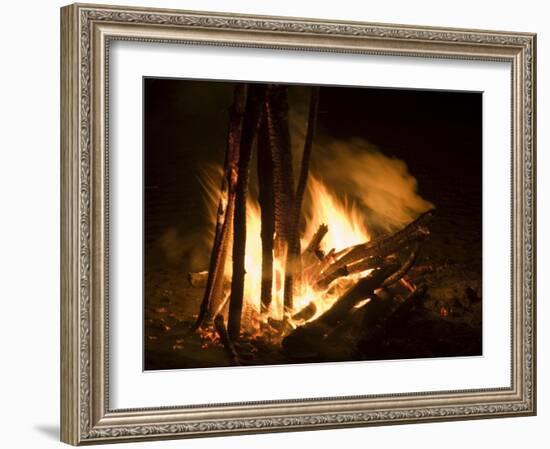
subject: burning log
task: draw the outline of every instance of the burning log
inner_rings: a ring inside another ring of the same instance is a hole
[[[282,348],[290,355],[313,349],[321,344],[326,335],[343,320],[351,309],[361,301],[371,297],[376,289],[380,288],[385,279],[399,269],[399,265],[396,261],[392,260],[387,262],[379,268],[375,269],[368,275],[361,279],[333,304],[331,308],[326,311],[318,318],[296,329],[282,340]]]
[[[349,265],[345,265],[335,270],[331,270],[330,273],[324,276],[316,283],[316,287],[321,290],[327,289],[332,282],[338,278],[348,276],[352,274],[375,268],[381,264],[383,260],[379,255],[368,257],[358,262]]]
[[[305,249],[301,254],[302,282],[312,283],[323,269],[327,266],[328,259],[323,266],[323,261],[325,258],[325,254],[320,248],[320,243],[328,231],[328,226],[325,224],[321,224],[313,236]]]
[[[355,246],[346,250],[344,254],[323,273],[323,277],[333,275],[333,272],[345,266],[372,256],[385,256],[397,252],[401,249],[409,245],[413,242],[425,240],[429,234],[429,230],[423,226],[434,216],[434,210],[431,210],[419,216],[419,217],[401,230],[389,236],[385,236],[379,239],[366,243]]]
[[[294,230],[294,236],[299,242],[299,222],[302,202],[309,172],[309,163],[313,144],[319,103],[319,87],[314,87],[312,90],[310,100],[308,121],[300,172],[296,193],[296,198],[294,212]]]
[[[309,172],[309,163],[313,145],[319,102],[319,87],[313,87],[311,93],[308,120],[300,171],[293,208],[289,242],[289,249],[287,257],[287,264],[290,268],[293,279],[301,276],[302,268],[301,270],[300,243],[300,227],[301,209]]]
[[[223,316],[221,314],[217,314],[214,320],[214,324],[215,328],[226,351],[230,359],[232,365],[241,365],[239,357],[234,345],[230,338],[224,322]]]
[[[343,256],[343,260],[339,260],[338,263],[344,263],[350,260],[356,260],[375,255],[379,255],[386,252],[390,253],[395,252],[400,248],[404,247],[411,241],[424,240],[429,234],[429,230],[424,226],[434,215],[435,211],[431,210],[422,214],[415,220],[399,231],[390,236],[385,237],[381,239],[354,247],[350,252]]]
[[[288,90],[286,86],[271,84],[268,88],[265,105],[265,112],[273,166],[273,180],[275,223],[275,239],[274,246],[275,256],[280,260],[290,250],[293,212],[295,196],[294,187],[294,180],[288,118]],[[287,309],[292,309],[292,270],[287,265],[284,286],[284,304]]]
[[[234,363],[238,364],[238,355],[233,344],[238,342],[241,332],[241,321],[248,321],[243,315],[246,241],[246,210],[252,151],[256,141],[258,150],[258,170],[262,252],[261,311],[265,313],[271,307],[275,257],[278,262],[286,259],[284,270],[284,319],[279,327],[267,322],[271,328],[281,327],[286,333],[296,320],[313,320],[289,333],[282,341],[283,349],[291,354],[297,346],[312,347],[321,344],[338,325],[348,331],[349,315],[362,319],[356,312],[370,310],[368,319],[378,322],[387,316],[389,303],[382,304],[374,291],[398,282],[414,265],[422,241],[430,234],[425,225],[435,212],[428,211],[394,234],[336,252],[333,248],[325,257],[319,246],[329,229],[325,224],[321,225],[301,255],[299,233],[302,202],[307,182],[319,100],[317,88],[312,91],[306,135],[297,186],[295,190],[288,118],[288,91],[287,86],[250,84],[237,86],[230,122],[224,175],[218,212],[215,237],[208,272],[190,273],[189,280],[192,285],[207,285],[195,328],[215,316],[214,325],[226,350]],[[350,288],[334,302],[330,308],[322,313],[314,301],[289,318],[293,303],[293,288],[302,276],[307,279],[308,285],[334,299],[345,288]],[[229,296],[225,295],[226,301],[222,304],[224,283],[225,263],[229,250],[232,250],[232,275]],[[356,282],[357,275],[344,280],[330,289],[332,281],[360,272],[362,277]],[[394,254],[403,254],[406,248],[412,248],[408,258],[400,264]],[[219,304],[226,305],[227,317],[225,322],[220,312]],[[367,275],[363,274],[367,270],[373,270]],[[360,302],[371,299],[364,305]]]
[[[261,306],[262,312],[267,312],[272,300],[273,268],[273,253],[275,228],[273,178],[273,164],[271,156],[269,138],[265,116],[261,124],[258,136],[258,155],[257,166],[259,190],[259,202],[261,213],[261,227],[262,261],[261,300]]]
[[[322,240],[328,231],[328,226],[325,224],[321,224],[318,229],[313,236],[305,249],[302,253],[302,257],[303,265],[307,266],[319,261],[322,261],[324,257],[324,253],[320,248],[320,244]]]
[[[248,190],[249,173],[252,148],[255,141],[262,114],[265,95],[265,88],[260,85],[249,85],[249,94],[247,99],[246,110],[243,122],[240,152],[238,164],[238,174],[236,187],[235,204],[233,231],[233,265],[228,320],[228,328],[229,336],[233,339],[237,339],[240,333],[244,288],[246,238],[246,201]]]
[[[231,240],[237,181],[237,166],[239,158],[243,123],[246,105],[247,91],[247,84],[238,84],[235,89],[233,103],[229,112],[230,117],[225,160],[224,175],[221,188],[221,195],[218,207],[215,236],[212,248],[206,286],[198,317],[189,332],[193,332],[199,328],[206,319],[211,319],[216,308],[215,301],[222,301],[223,281],[228,249]]]
[[[375,289],[379,289],[384,280],[392,274],[399,268],[399,264],[395,261],[391,260],[381,267],[376,269],[368,275],[360,280],[341,297],[335,303],[332,307],[318,318],[314,323],[316,325],[332,326],[338,323],[353,306],[372,295]]]
[[[359,273],[366,270],[374,268],[380,265],[382,261],[382,254],[378,255],[372,256],[349,265],[345,265],[335,270],[331,270],[328,274],[322,277],[316,284],[317,288],[321,290],[327,289],[332,282],[339,278],[348,276],[355,273]],[[416,261],[420,247],[420,241],[413,241],[413,249],[409,257],[403,264],[401,268],[390,277],[384,281],[383,287],[387,287],[397,282],[409,271]],[[416,234],[413,234],[413,238],[416,240]],[[426,236],[423,233],[418,236]]]

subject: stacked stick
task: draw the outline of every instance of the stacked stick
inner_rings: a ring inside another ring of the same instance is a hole
[[[288,91],[286,85],[238,84],[235,89],[233,104],[230,109],[228,134],[224,170],[217,215],[215,236],[210,259],[209,271],[206,275],[206,286],[198,317],[191,330],[211,324],[216,316],[215,326],[232,359],[237,357],[231,342],[238,340],[241,334],[245,272],[246,232],[246,208],[250,177],[252,154],[257,151],[258,190],[261,213],[262,275],[261,296],[262,313],[268,311],[272,300],[274,258],[286,258],[284,281],[284,305],[287,315],[293,312],[293,293],[297,284],[306,281],[320,292],[326,291],[337,280],[370,269],[374,271],[363,277],[337,300],[331,308],[315,320],[289,334],[283,341],[283,347],[302,335],[315,336],[324,335],[328,328],[336,326],[357,303],[374,295],[375,290],[392,285],[404,277],[415,261],[421,244],[429,234],[426,224],[433,214],[430,210],[396,233],[337,252],[332,250],[325,254],[321,249],[321,243],[328,230],[326,224],[320,227],[305,249],[301,251],[299,234],[302,204],[309,171],[309,161],[312,149],[319,101],[319,88],[312,88],[305,141],[297,181],[294,176],[288,118]],[[220,311],[222,305],[226,264],[231,259],[232,273],[226,326]],[[311,313],[312,305],[293,315],[306,317]],[[199,276],[191,275],[189,279],[198,280]]]
[[[294,180],[288,117],[288,87],[280,85],[240,84],[235,89],[233,105],[230,110],[228,139],[220,201],[218,208],[216,228],[205,291],[197,320],[191,330],[195,330],[205,323],[210,323],[216,314],[223,296],[223,279],[227,257],[232,241],[232,275],[227,328],[230,339],[239,339],[243,302],[245,269],[244,265],[246,237],[246,203],[250,173],[250,163],[253,150],[257,149],[258,156],[259,200],[261,209],[262,269],[263,274],[261,300],[263,310],[267,310],[271,302],[273,258],[286,254],[286,267],[284,285],[284,307],[292,311],[293,280],[300,272],[300,247],[299,230],[302,201],[306,184],[318,105],[318,88],[312,88],[310,111],[302,160],[297,185]]]

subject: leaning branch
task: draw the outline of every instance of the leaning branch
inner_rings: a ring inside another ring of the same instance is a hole
[[[245,265],[246,237],[246,206],[252,148],[255,141],[262,114],[262,110],[265,96],[265,88],[260,85],[250,85],[243,127],[238,166],[238,172],[236,188],[234,220],[233,225],[233,266],[228,318],[228,334],[234,340],[239,338],[240,332],[244,291]]]
[[[232,237],[233,218],[235,202],[235,191],[237,180],[237,166],[239,158],[242,130],[248,90],[246,84],[238,84],[235,88],[233,103],[229,111],[229,126],[224,168],[224,175],[221,188],[221,195],[218,206],[215,235],[211,253],[206,286],[198,317],[196,321],[189,331],[191,333],[198,329],[204,321],[213,317],[212,313],[217,307],[215,303],[222,300],[225,268],[225,264]]]
[[[422,214],[422,215],[399,231],[389,236],[385,236],[379,239],[352,247],[341,252],[344,254],[321,275],[324,277],[331,274],[342,267],[364,259],[369,257],[380,256],[380,257],[394,253],[398,251],[412,242],[425,240],[429,234],[429,230],[424,225],[434,216],[434,209]]]

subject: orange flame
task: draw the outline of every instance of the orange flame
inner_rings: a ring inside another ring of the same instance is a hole
[[[402,226],[434,205],[418,196],[416,180],[408,171],[405,163],[397,159],[387,157],[378,151],[368,147],[367,143],[359,139],[347,142],[329,141],[315,150],[324,154],[317,168],[325,175],[324,181],[310,173],[308,180],[307,196],[304,200],[301,244],[303,250],[322,223],[328,225],[328,231],[321,243],[321,249],[327,254],[336,253],[348,247],[370,241],[371,236],[365,221],[367,209],[370,223],[388,231]],[[304,277],[298,291],[294,291],[293,300],[294,310],[285,312],[283,304],[284,279],[286,254],[274,256],[273,271],[272,302],[268,311],[261,315],[262,250],[261,245],[261,220],[260,205],[250,194],[247,200],[247,231],[245,261],[245,281],[242,325],[246,331],[253,332],[259,328],[260,322],[270,319],[281,320],[286,317],[289,324],[294,327],[315,319],[332,306],[342,293],[360,278],[364,277],[370,270],[337,279],[325,290],[319,290],[311,281]],[[219,188],[222,171],[219,167],[212,167],[203,173],[202,180],[210,212],[211,222],[215,223],[220,192]],[[337,185],[351,196],[338,195],[330,189],[330,185]],[[307,307],[310,312],[305,318],[291,318],[298,312]],[[226,276],[231,277],[231,264],[229,259],[226,264]],[[363,152],[353,152],[350,147],[363,148]]]
[[[338,251],[350,246],[368,241],[370,237],[364,224],[361,212],[354,203],[345,198],[341,200],[325,186],[325,184],[311,174],[308,181],[308,195],[310,203],[314,203],[316,207],[308,207],[309,211],[305,215],[305,228],[300,236],[303,249],[321,224],[328,224],[328,229],[321,246],[326,251],[333,249]],[[266,315],[261,316],[262,251],[261,242],[261,213],[259,203],[249,196],[247,200],[247,223],[245,263],[246,274],[245,278],[242,322],[249,332],[257,329],[260,320],[265,322],[268,318],[281,321],[285,316],[283,296],[286,254],[274,256],[273,269],[272,302]],[[305,281],[293,295],[294,310],[286,313],[290,323],[294,327],[316,318],[330,308],[351,280],[366,274],[363,272],[341,280],[335,280],[328,291],[320,291]],[[216,176],[209,175],[203,177],[203,185],[207,193],[207,200],[210,204],[211,215],[214,223],[217,204],[217,192],[219,192],[219,184],[216,180]],[[290,316],[311,303],[315,305],[315,313],[306,319],[293,320]],[[226,276],[231,277],[231,263],[226,263]],[[215,171],[220,173],[219,167]]]

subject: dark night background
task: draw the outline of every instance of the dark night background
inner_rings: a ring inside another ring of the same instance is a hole
[[[481,292],[482,140],[482,93],[322,86],[320,92],[320,103],[316,135],[345,140],[355,136],[364,139],[387,156],[402,159],[418,182],[418,194],[436,206],[437,214],[430,226],[432,234],[417,263],[454,267],[450,282],[453,293],[449,295],[443,281],[441,292],[432,288],[436,308],[443,303],[458,310]],[[159,304],[169,304],[176,291],[183,288],[187,272],[207,269],[209,250],[208,230],[214,228],[205,208],[199,177],[201,169],[213,163],[222,165],[226,146],[228,109],[232,101],[234,83],[147,78],[144,82],[144,182],[145,306],[152,317]],[[427,355],[468,355],[481,353],[481,308],[467,324],[470,330],[465,331],[460,321],[458,330],[451,330],[462,343],[439,352],[431,350]],[[307,86],[291,86],[289,90],[290,108],[303,109],[307,103]],[[146,340],[146,364],[150,369],[187,366],[184,360],[174,364],[147,356],[147,350],[154,351],[153,342]],[[170,273],[181,273],[181,284],[167,288],[164,279],[170,277]],[[413,352],[409,356],[423,356],[423,352]],[[405,357],[398,350],[394,356]]]

